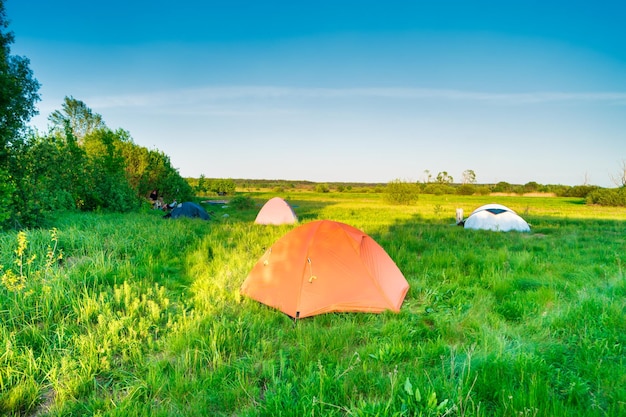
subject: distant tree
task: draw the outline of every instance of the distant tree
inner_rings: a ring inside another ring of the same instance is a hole
[[[211,191],[219,195],[231,195],[235,193],[236,187],[236,182],[232,179],[217,179],[212,181],[210,188],[210,192]]]
[[[536,192],[539,191],[540,187],[540,185],[536,182],[532,181],[527,183],[523,186],[523,192],[528,193]]]
[[[424,169],[425,180],[424,178],[424,183],[428,183],[432,182],[432,176],[431,172],[427,169],[425,171]]]
[[[442,184],[449,184],[453,183],[453,177],[446,172],[447,171],[443,171],[438,173],[436,179],[437,183]]]
[[[513,187],[510,183],[502,181],[499,181],[494,187],[492,192],[509,193],[513,191]]]
[[[462,178],[461,180],[462,184],[475,184],[476,182],[476,175],[474,171],[472,170],[464,170],[462,174]]]
[[[194,188],[196,195],[201,195],[207,191],[208,191],[208,187],[209,185],[204,174],[201,174]]]

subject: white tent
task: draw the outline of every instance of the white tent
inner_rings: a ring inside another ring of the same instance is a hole
[[[496,231],[512,231],[529,232],[530,228],[529,224],[512,210],[505,206],[498,204],[487,204],[475,209],[464,222],[464,227],[471,229],[480,229]]]

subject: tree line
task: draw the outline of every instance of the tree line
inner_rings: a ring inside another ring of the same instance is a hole
[[[101,115],[94,112],[83,102],[72,97],[66,97],[61,108],[48,117],[50,124],[47,132],[43,133],[28,127],[29,120],[38,113],[34,104],[40,100],[38,92],[40,85],[29,66],[29,58],[11,55],[11,45],[14,41],[14,33],[8,30],[4,1],[0,1],[0,228],[22,228],[42,225],[49,213],[60,210],[100,210],[126,212],[139,208],[152,189],[157,189],[165,201],[176,199],[180,201],[190,199],[194,194],[191,187],[172,165],[168,156],[157,150],[150,150],[134,143],[129,133],[123,129],[113,130],[106,126]]]

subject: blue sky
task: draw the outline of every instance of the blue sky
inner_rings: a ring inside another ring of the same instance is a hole
[[[41,82],[39,112],[31,124],[45,132],[48,114],[60,108],[66,95],[81,100],[102,116],[108,127],[128,130],[136,144],[165,152],[183,176],[361,182],[386,182],[396,179],[420,181],[443,170],[459,181],[464,170],[473,169],[479,183],[505,182],[577,185],[585,183],[613,187],[626,159],[626,16],[626,3],[615,1],[402,1],[338,0],[294,1],[188,0],[184,2],[116,0],[90,2],[71,0],[5,0],[6,12],[16,39],[11,53],[28,57],[35,77]]]

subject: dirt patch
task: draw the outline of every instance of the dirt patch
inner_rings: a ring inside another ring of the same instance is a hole
[[[52,388],[48,388],[48,389],[44,391],[42,395],[41,402],[30,416],[31,417],[37,417],[42,416],[48,413],[53,405],[56,396],[56,392]]]

